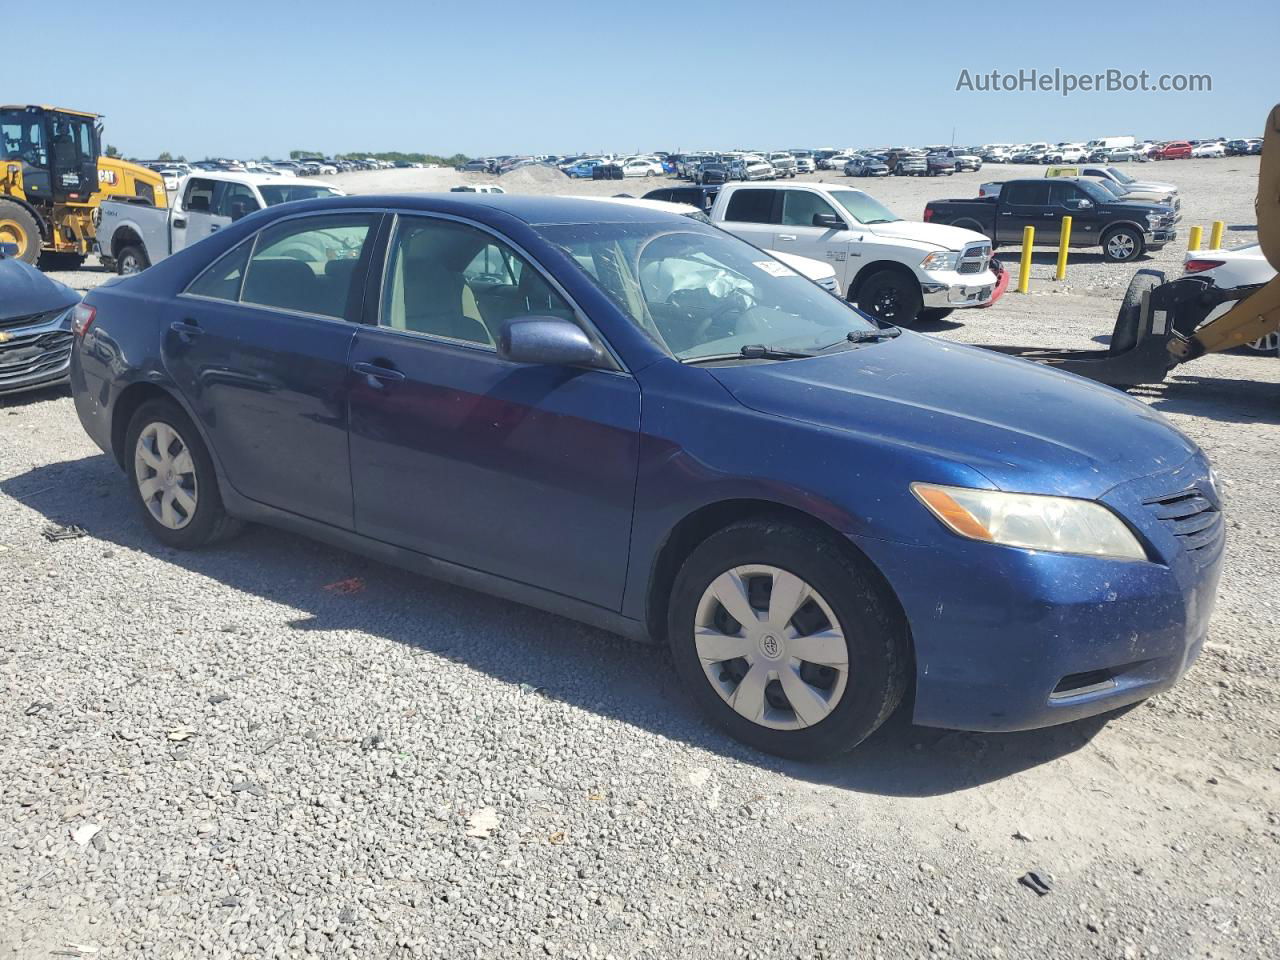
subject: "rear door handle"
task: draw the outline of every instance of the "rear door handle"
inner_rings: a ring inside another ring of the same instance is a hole
[[[780,241],[794,241],[797,239],[796,235],[789,235],[781,234],[783,235],[778,235],[777,239]]]
[[[351,368],[354,372],[367,378],[368,385],[376,389],[382,389],[384,384],[398,383],[406,379],[405,374],[388,366],[375,363],[363,362],[355,362]]]
[[[214,224],[210,226],[210,233],[215,232],[219,229],[219,225],[215,224]]]
[[[184,343],[189,343],[203,332],[198,323],[188,318],[183,320],[171,323],[170,328],[172,331],[178,334],[180,340]]]
[[[187,220],[179,218],[175,218],[172,225],[176,228],[185,228],[187,225]]]

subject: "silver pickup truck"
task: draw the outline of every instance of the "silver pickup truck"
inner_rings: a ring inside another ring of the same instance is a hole
[[[345,195],[341,189],[313,181],[303,182],[294,177],[230,172],[199,172],[181,180],[170,208],[159,208],[121,201],[106,201],[101,204],[96,244],[103,265],[123,275],[136,273],[254,211],[280,203]]]

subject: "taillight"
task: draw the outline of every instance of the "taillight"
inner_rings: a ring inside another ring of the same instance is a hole
[[[76,337],[82,338],[96,318],[96,309],[84,303],[79,303],[73,308],[71,320],[72,331]]]
[[[933,210],[927,206],[924,211],[923,221],[927,222],[931,221],[933,216]]]
[[[1200,272],[1218,267],[1224,265],[1225,261],[1205,259],[1194,259],[1187,261],[1184,265],[1184,271],[1187,273],[1193,273]]]

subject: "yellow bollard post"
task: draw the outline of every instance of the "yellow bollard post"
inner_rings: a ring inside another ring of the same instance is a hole
[[[1032,249],[1034,242],[1034,227],[1029,225],[1024,228],[1023,239],[1023,245],[1017,291],[1024,294],[1028,292],[1029,284],[1029,278],[1032,256]]]
[[[1069,214],[1062,218],[1060,240],[1055,278],[1059,282],[1065,278],[1069,245],[1073,219]]]
[[[1210,249],[1217,250],[1222,248],[1222,237],[1225,226],[1224,221],[1218,220],[1213,222],[1212,226],[1210,244]]]
[[[1198,225],[1190,228],[1187,248],[1189,252],[1194,252],[1200,249],[1202,234],[1202,227]]]

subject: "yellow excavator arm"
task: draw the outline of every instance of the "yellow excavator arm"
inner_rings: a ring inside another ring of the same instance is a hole
[[[1219,317],[1205,324],[1188,337],[1172,337],[1167,348],[1178,362],[1184,362],[1205,354],[1220,352],[1245,344],[1280,330],[1280,274]],[[1267,120],[1260,166],[1258,191],[1255,203],[1258,235],[1262,252],[1272,267],[1280,272],[1280,104],[1271,110]]]

